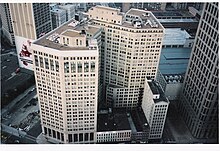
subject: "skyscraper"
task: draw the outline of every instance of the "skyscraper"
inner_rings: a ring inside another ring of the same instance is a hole
[[[151,12],[137,9],[131,9],[125,13],[121,13],[119,9],[112,8],[101,6],[96,6],[88,10],[88,15],[91,20],[93,20],[94,25],[99,26],[103,28],[102,37],[103,44],[101,48],[101,81],[103,81],[103,87],[106,88],[106,98],[108,106],[117,108],[126,107],[128,108],[137,107],[141,101],[143,93],[144,84],[146,77],[151,78],[155,78],[157,72],[162,45],[162,41],[164,29],[162,26]]]
[[[2,28],[4,36],[8,39],[10,44],[14,45],[15,43],[14,34],[13,30],[12,25],[11,17],[9,9],[9,4],[7,3],[0,3],[0,11],[2,22]]]
[[[218,64],[219,58],[218,59],[219,42],[218,25],[219,27],[218,15],[219,12],[218,7],[218,3],[206,3],[203,10],[198,29],[195,42],[193,48],[187,70],[184,82],[179,108],[188,127],[194,137],[199,138],[218,138],[218,76],[219,68]]]
[[[32,43],[32,47],[34,56],[34,69],[39,103],[42,129],[44,135],[49,141],[57,143],[94,143],[96,133],[98,92],[98,79],[99,67],[98,63],[99,55],[97,40],[101,35],[101,29],[84,23],[79,25],[79,21],[71,20]]]
[[[33,65],[32,56],[32,52],[30,48],[32,42],[43,35],[43,34],[47,33],[52,30],[50,11],[49,4],[45,3],[9,3],[9,7],[11,16],[12,24],[14,32],[15,39],[15,43],[17,51],[18,56],[19,66],[25,68],[32,70],[32,63]]]

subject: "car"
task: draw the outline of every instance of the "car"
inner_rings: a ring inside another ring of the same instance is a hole
[[[33,92],[36,88],[33,88],[29,91]]]
[[[16,74],[20,72],[20,68],[17,68],[15,72]]]

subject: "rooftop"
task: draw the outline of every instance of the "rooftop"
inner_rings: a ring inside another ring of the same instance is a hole
[[[153,14],[157,17],[193,17],[192,14],[191,14],[187,11],[182,11],[184,10],[180,11],[153,11]]]
[[[123,113],[116,113],[112,114],[114,113],[109,114],[111,113],[105,114],[98,114],[97,128],[97,132],[110,131],[128,130],[131,130],[130,125],[128,121],[127,115],[126,112],[121,112]]]
[[[163,41],[163,45],[183,45],[187,42],[185,41],[191,37],[186,31],[181,29],[182,28],[165,28],[165,32]]]
[[[51,12],[60,14],[61,13],[65,13],[65,10],[57,8],[52,8],[54,9],[50,10]]]
[[[75,37],[81,37],[86,35],[81,34],[79,33],[83,30],[85,30],[85,33],[89,33],[93,35],[96,35],[100,30],[100,28],[98,27],[93,26],[89,25],[89,21],[81,22],[81,23],[73,19],[72,19],[69,21],[57,28],[40,38],[33,43],[36,44],[43,46],[59,50],[88,50],[88,47],[78,47],[76,48],[68,46],[61,45],[59,42],[60,35],[63,34],[67,36]]]
[[[155,103],[162,102],[160,101],[168,102],[168,101],[162,89],[159,84],[160,83],[155,82],[157,81],[151,80],[153,81],[148,81],[149,86],[153,94],[155,95],[159,94],[160,95],[159,98],[156,99],[156,98],[153,99]]]
[[[79,32],[71,30],[67,30],[63,32],[62,35],[70,37],[84,37],[85,35],[84,34],[80,34]]]
[[[143,130],[143,126],[146,125],[144,126],[149,126],[148,122],[142,109],[143,108],[137,108],[133,110],[132,109],[131,114],[132,120],[134,124],[137,131],[138,132],[142,132]]]
[[[153,14],[149,11],[148,11],[137,9],[132,8],[132,9],[129,10],[125,15],[126,18],[129,18],[127,17],[128,15],[135,16],[137,17],[133,18],[133,21],[137,20],[136,22],[140,21],[138,20],[140,19],[142,26],[141,24],[141,29],[146,28],[163,28],[163,27]],[[129,27],[133,27],[134,29],[134,25],[131,24],[125,21],[124,21],[122,25],[125,26]]]
[[[159,71],[160,69],[161,74],[180,74],[185,73],[187,68],[191,52],[191,48],[162,48],[161,53],[159,67]]]
[[[120,12],[120,9],[109,7],[98,5],[94,6],[97,8],[103,9],[107,9],[108,10]]]
[[[159,22],[163,23],[167,23],[171,22],[169,23],[174,22],[184,22],[182,23],[193,22],[198,23],[198,20],[194,19],[189,19],[185,18],[187,19],[183,18],[181,19],[158,19]]]

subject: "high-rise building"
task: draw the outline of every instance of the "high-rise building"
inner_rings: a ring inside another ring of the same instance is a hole
[[[218,17],[219,13],[218,4],[217,2],[215,3],[205,3],[204,7],[200,21],[193,48],[187,70],[185,77],[179,109],[180,110],[187,125],[193,136],[197,138],[218,138],[218,90],[218,77],[219,67],[218,63],[219,59],[218,57],[219,43],[219,34],[218,28],[219,24]]]
[[[62,9],[56,8],[55,8],[51,10],[51,14],[52,24],[52,28],[54,29],[58,27],[64,23],[66,22],[66,17],[67,19],[66,12],[66,11]]]
[[[0,3],[0,11],[2,23],[3,36],[7,38],[10,44],[13,45],[15,44],[14,34],[13,30],[12,25],[11,17],[9,9],[9,4],[7,3]]]
[[[137,107],[141,101],[143,92],[144,84],[146,77],[151,78],[155,78],[157,72],[162,44],[162,41],[164,29],[151,12],[142,10],[135,9],[131,9],[125,14],[121,13],[119,9],[112,8],[101,6],[96,6],[88,10],[88,17],[93,20],[94,25],[99,26],[103,28],[102,37],[103,44],[101,48],[101,81],[103,81],[103,86],[106,90],[104,89],[107,102],[108,106],[113,107]]]
[[[98,87],[99,67],[99,52],[97,39],[101,39],[101,29],[86,23],[83,24],[71,19],[70,21],[57,28],[51,32],[35,41],[32,45],[34,60],[34,69],[40,110],[42,130],[44,135],[49,141],[57,143],[95,143],[97,124]]]
[[[142,108],[150,127],[149,138],[150,139],[161,139],[162,137],[164,127],[167,113],[169,104],[169,102],[160,86],[156,81],[152,80],[146,80],[145,85],[143,99],[142,104]]]
[[[25,68],[32,70],[33,61],[32,60],[32,52],[30,48],[32,42],[43,35],[44,34],[52,30],[49,4],[45,3],[9,3],[9,7],[11,16],[12,24],[14,32],[15,39],[15,43],[17,51],[19,63],[19,66]]]
[[[66,21],[69,21],[70,19],[74,19],[75,17],[76,6],[73,4],[65,4],[67,5],[64,4],[62,5],[57,6],[61,9],[65,10],[66,12]]]

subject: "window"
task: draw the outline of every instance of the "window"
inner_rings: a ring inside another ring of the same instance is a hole
[[[68,138],[69,142],[73,142],[72,138],[72,134],[68,134]]]
[[[51,58],[50,60],[50,67],[53,72],[54,70],[54,62]]]
[[[55,61],[56,71],[59,72],[59,62],[57,61]]]
[[[78,73],[82,72],[82,63],[80,62],[77,63],[78,67]]]
[[[79,135],[79,140],[80,142],[83,141],[83,134],[81,132]]]
[[[35,61],[35,66],[39,66],[38,58],[37,55],[34,55]]]
[[[64,73],[69,73],[69,62],[65,62],[64,65]]]
[[[48,69],[49,69],[49,63],[47,58],[44,58],[45,64],[45,68]]]
[[[76,67],[74,62],[72,62],[71,65],[71,73],[75,73],[76,71]]]
[[[86,62],[84,64],[84,72],[89,72],[89,64],[90,63]]]
[[[40,61],[40,67],[43,68],[44,68],[43,62],[43,58],[41,57],[39,57]]]
[[[74,142],[78,142],[78,135],[76,134],[74,134]]]
[[[94,72],[95,70],[95,62],[93,60],[91,63],[91,72]]]

